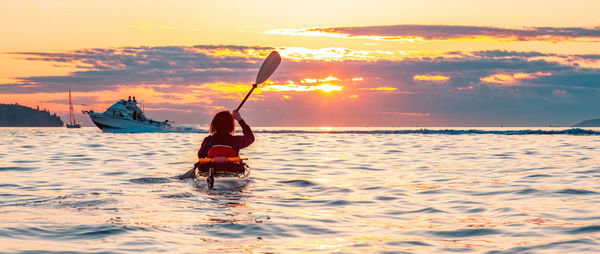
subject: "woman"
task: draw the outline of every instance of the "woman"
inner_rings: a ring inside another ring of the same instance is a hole
[[[198,158],[215,157],[219,156],[230,157],[234,157],[239,156],[239,150],[249,146],[254,142],[255,138],[249,126],[245,122],[237,110],[233,110],[232,113],[225,111],[220,112],[215,115],[211,122],[209,132],[211,135],[207,136],[203,141],[201,147],[198,152]],[[238,121],[239,125],[242,127],[243,136],[234,136],[235,126],[234,119]],[[192,169],[180,177],[180,179],[191,178],[195,177],[195,169]]]

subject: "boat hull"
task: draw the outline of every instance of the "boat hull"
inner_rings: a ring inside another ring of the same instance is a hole
[[[214,180],[213,189],[220,190],[228,190],[240,188],[245,186],[249,182],[250,168],[244,163],[244,169],[245,169],[244,173],[236,177],[215,177]],[[195,183],[201,188],[207,188],[208,186],[207,179],[208,178],[200,175],[197,169],[196,172]]]
[[[148,122],[139,121],[112,116],[110,116],[100,113],[88,113],[93,123],[99,128],[104,131],[109,130],[132,131],[156,131],[165,130],[167,126],[162,126],[158,124],[152,124]]]

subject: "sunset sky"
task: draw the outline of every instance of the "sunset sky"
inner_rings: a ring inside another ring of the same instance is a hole
[[[206,125],[217,111],[236,107],[250,88],[263,59],[273,50],[279,51],[283,59],[279,68],[267,83],[260,86],[245,105],[242,114],[253,126],[421,126],[523,126],[571,125],[583,120],[600,117],[600,1],[595,1],[358,1],[196,1],[0,1],[0,24],[3,36],[0,45],[0,103],[17,103],[28,106],[46,108],[68,121],[68,88],[72,91],[77,112],[90,107],[100,112],[117,100],[132,95],[142,102],[148,116],[157,120],[169,119],[178,123]],[[91,127],[88,117],[78,113],[77,119]]]

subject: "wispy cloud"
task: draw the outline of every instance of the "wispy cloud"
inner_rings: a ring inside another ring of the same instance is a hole
[[[412,112],[380,112],[383,114],[388,114],[395,115],[406,116],[423,117],[428,117],[432,114],[428,113]]]
[[[395,91],[398,89],[394,87],[377,87],[375,88],[364,88],[360,90],[376,91]]]
[[[360,38],[378,40],[389,40],[411,42],[429,40],[447,40],[470,39],[483,37],[511,41],[569,41],[582,39],[587,40],[592,39],[597,41],[600,36],[600,27],[534,27],[512,28],[505,28],[486,26],[435,25],[402,24],[400,25],[372,26],[344,27],[309,28],[301,29],[281,29],[268,31],[267,33],[272,34],[309,36],[323,36],[345,38]]]
[[[16,84],[1,86],[19,91],[34,90],[38,92],[64,90],[74,86],[83,91],[103,90],[112,87],[127,85],[156,84],[183,85],[223,81],[234,82],[249,78],[263,59],[273,49],[261,47],[222,46],[199,45],[190,47],[181,46],[107,48],[84,49],[71,52],[59,53],[33,52],[15,52],[10,54],[32,61],[44,61],[72,67],[79,69],[67,76],[38,76],[15,78],[20,81]]]
[[[504,116],[510,116],[517,123],[530,122],[532,118],[549,119],[557,116],[547,111],[566,112],[565,101],[580,108],[577,112],[565,116],[558,124],[591,114],[598,107],[596,94],[600,94],[600,68],[586,67],[578,63],[585,61],[595,61],[598,55],[568,55],[494,50],[469,52],[460,51],[441,53],[435,57],[411,56],[395,60],[349,59],[302,59],[282,54],[284,61],[270,80],[254,92],[246,112],[259,124],[318,125],[329,124],[350,125],[414,125],[485,125],[494,124]],[[0,85],[0,101],[7,102],[13,98],[26,98],[32,101],[40,97],[53,98],[47,102],[57,107],[66,90],[71,88],[78,103],[98,105],[100,109],[118,98],[129,95],[137,95],[145,100],[147,108],[156,110],[157,117],[183,122],[196,122],[200,114],[205,123],[211,112],[236,105],[249,89],[262,60],[274,48],[256,47],[200,45],[196,46],[132,47],[97,49],[85,49],[63,53],[29,52],[14,53],[15,57],[75,67],[77,71],[63,76],[33,76],[16,78]],[[563,105],[552,99],[560,95]],[[437,82],[444,85],[422,85]]]
[[[422,81],[437,82],[441,82],[446,81],[450,79],[451,78],[446,76],[440,75],[417,75],[413,76],[413,79],[417,81]]]
[[[11,82],[0,85],[1,90],[21,93],[62,91],[72,88],[82,91],[96,91],[127,86],[152,85],[156,89],[174,91],[185,89],[211,86],[227,92],[239,91],[253,79],[263,59],[273,48],[263,47],[224,46],[199,45],[197,46],[131,47],[100,49],[86,49],[62,53],[30,52],[13,53],[17,57],[35,61],[43,61],[72,66],[79,70],[68,75],[58,76],[34,76],[13,78]],[[283,56],[285,60],[272,79],[274,85],[286,85],[290,84],[308,86],[329,83],[342,83],[369,89],[376,89],[394,84],[408,85],[417,82],[446,82],[451,87],[468,86],[481,83],[505,83],[508,79],[532,81],[535,77],[551,85],[553,78],[559,78],[563,75],[575,76],[579,74],[596,77],[598,68],[582,68],[577,61],[594,61],[599,55],[563,55],[534,52],[495,51],[448,52],[437,57],[409,57],[397,60],[362,60],[350,59],[335,61],[311,59],[300,60]],[[585,79],[578,84],[591,86],[596,84]],[[394,87],[403,90],[415,90],[417,87]],[[552,73],[552,77],[546,77],[545,73]],[[284,51],[285,47],[276,49]]]
[[[493,83],[508,86],[518,85],[521,80],[535,79],[539,77],[546,76],[551,76],[553,73],[548,72],[524,73],[520,72],[514,73],[500,73],[480,78],[481,81],[488,83]]]

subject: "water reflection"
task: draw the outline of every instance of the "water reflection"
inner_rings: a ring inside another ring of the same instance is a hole
[[[406,134],[371,134],[259,133],[255,144],[244,151],[253,170],[250,182],[242,188],[210,191],[200,188],[191,180],[179,181],[175,177],[187,170],[196,158],[196,149],[205,134],[181,133],[134,134],[106,134],[84,128],[74,132],[55,129],[0,129],[5,140],[0,145],[0,238],[2,252],[47,251],[63,252],[93,247],[95,252],[290,252],[367,252],[396,253],[479,252],[500,253],[523,252],[598,252],[600,190],[597,151],[600,146],[600,137],[559,135],[545,136]]]

